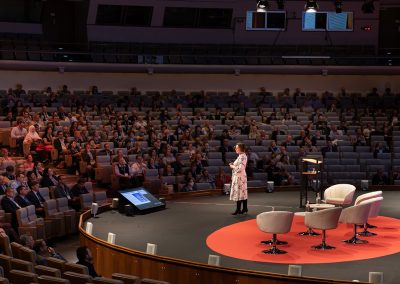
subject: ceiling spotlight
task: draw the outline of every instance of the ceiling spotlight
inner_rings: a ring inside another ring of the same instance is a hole
[[[362,11],[365,13],[373,13],[375,9],[374,4],[374,0],[364,0],[364,2],[362,6]]]
[[[279,10],[283,10],[284,8],[284,0],[277,0],[277,5]]]
[[[318,9],[319,8],[317,3],[316,0],[306,0],[305,9],[307,13],[315,13]]]
[[[269,4],[267,0],[258,0],[257,3],[257,11],[260,12],[264,12],[269,8]]]
[[[341,0],[335,0],[334,3],[336,11],[336,13],[341,13],[342,11],[343,1]]]

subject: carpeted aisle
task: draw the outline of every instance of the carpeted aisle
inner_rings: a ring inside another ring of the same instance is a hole
[[[337,229],[327,231],[327,244],[337,247],[333,250],[319,251],[312,248],[310,246],[321,244],[322,236],[298,236],[297,233],[306,230],[303,217],[295,216],[292,225],[291,232],[288,234],[277,235],[279,240],[287,241],[288,245],[277,246],[289,253],[282,255],[268,255],[261,252],[271,246],[259,243],[263,240],[271,239],[272,235],[261,232],[258,228],[255,219],[249,220],[224,227],[210,234],[207,239],[207,244],[209,248],[218,253],[227,256],[239,259],[262,262],[292,264],[313,264],[342,262],[375,258],[393,254],[400,252],[400,220],[398,219],[381,216],[377,218],[371,219],[371,223],[379,226],[379,228],[369,230],[379,235],[371,237],[360,237],[361,239],[368,240],[369,244],[354,245],[343,243],[342,240],[351,238],[353,230],[351,225],[340,224]]]

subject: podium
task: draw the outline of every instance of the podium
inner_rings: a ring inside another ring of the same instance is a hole
[[[301,159],[302,164],[302,185],[300,191],[300,208],[303,208],[306,204],[308,200],[308,191],[313,190],[316,194],[321,193],[323,177],[322,175],[323,169],[323,157],[318,155],[307,155]]]

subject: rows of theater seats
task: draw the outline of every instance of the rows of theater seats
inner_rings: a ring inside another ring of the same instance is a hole
[[[56,198],[50,199],[51,195],[48,188],[41,188],[40,192],[45,199],[44,206],[45,217],[43,218],[37,216],[35,210],[35,205],[30,205],[23,208],[17,209],[16,214],[18,225],[18,230],[19,234],[29,234],[35,239],[50,239],[56,237],[61,237],[76,233],[77,231],[80,213],[69,207],[67,198]],[[105,191],[89,192],[89,193],[80,195],[80,204],[81,212],[91,208],[92,203],[96,202],[100,206],[109,204],[107,198]],[[6,213],[2,210],[0,210],[0,220],[2,221],[11,223],[12,214]],[[0,200],[4,197],[0,196]]]
[[[104,284],[138,284],[142,283],[146,284],[168,284],[168,282],[144,278],[142,279],[136,276],[117,273],[113,273],[112,278],[100,277],[92,278],[89,274],[88,268],[82,265],[68,262],[56,258],[50,257],[46,258],[48,265],[36,265],[36,255],[35,251],[13,242],[10,244],[7,237],[1,237],[0,240],[5,250],[4,254],[0,254],[0,284],[14,283],[12,284],[30,283],[53,284],[53,283],[72,284],[83,284],[87,283]]]
[[[386,153],[375,158],[372,157],[372,151],[370,146],[364,146],[352,147],[349,136],[354,134],[359,125],[349,125],[347,134],[338,138],[339,154],[328,154],[327,169],[331,174],[325,178],[330,179],[330,183],[349,182],[353,177],[357,177],[357,182],[362,179],[370,179],[377,169],[381,168],[388,172],[392,171],[394,167],[400,166],[400,134],[396,125],[393,134],[393,145],[387,145],[392,147],[392,153]],[[275,126],[286,133],[283,135],[277,135],[278,144],[285,139],[286,134],[296,135],[310,122],[310,117],[314,110],[310,107],[299,107],[308,98],[299,96],[295,101],[291,98],[285,98],[285,103],[294,106],[289,108],[291,113],[296,116],[296,120],[283,121],[278,113],[276,120],[272,120],[270,124],[261,124],[265,116],[269,116],[274,110],[274,107],[282,105],[277,96],[270,96],[264,103],[267,107],[262,107],[263,116],[259,115],[256,108],[249,107],[245,115],[237,115],[231,120],[227,120],[223,123],[219,120],[210,120],[209,122],[214,128],[215,136],[220,134],[231,125],[237,122],[242,122],[244,118],[254,119],[260,124],[259,129],[270,132]],[[337,99],[343,107],[350,107],[356,105],[361,107],[372,105],[378,102],[393,106],[397,100],[395,96],[385,95],[381,98],[362,98],[354,93],[353,97],[341,97]],[[114,188],[118,187],[112,174],[113,170],[110,161],[101,160],[106,158],[98,158],[98,166],[96,170],[96,180],[105,183],[112,183]],[[210,152],[208,173],[215,174],[223,164],[217,149],[220,144],[220,140],[210,140],[209,143],[215,152]],[[236,140],[243,141],[262,157],[267,157],[272,154],[266,150],[272,140],[263,140],[261,145],[256,145],[254,139],[249,139],[244,135],[238,135]],[[378,127],[389,121],[390,110],[380,116],[363,115],[360,119],[364,125],[370,123],[374,126]],[[99,97],[93,96],[87,96],[88,103],[94,102],[100,98],[104,102],[115,102],[116,96],[120,98],[128,94],[126,91],[122,92],[104,91]],[[341,115],[339,111],[326,113],[328,123],[338,125],[342,120],[351,121],[355,114],[347,114]],[[212,92],[206,92],[213,103],[222,105],[222,111],[233,111],[233,107],[226,107],[227,101],[222,93]],[[192,108],[182,108],[182,115],[194,121],[189,121],[191,127],[201,125],[202,121],[195,118]],[[164,92],[146,92],[146,95],[138,95],[133,98],[135,103],[142,99],[146,105],[150,105],[153,97]],[[94,112],[89,112],[87,118],[94,128],[100,126],[106,122]],[[239,99],[244,101],[253,106],[260,97],[258,93],[252,93],[247,97],[240,96]],[[299,181],[300,177],[299,169],[294,165],[288,165],[286,170],[294,176],[295,180]],[[254,185],[265,184],[265,173],[257,173],[253,181]],[[160,112],[152,111],[150,107],[144,107],[136,113],[144,116],[148,110],[151,115],[157,116]],[[165,106],[172,106],[178,101],[179,95],[174,95],[165,102]],[[288,151],[295,160],[299,146],[288,147]],[[69,98],[65,97],[47,110],[54,111]],[[344,167],[338,167],[341,165],[354,166],[347,176],[342,174]],[[381,142],[387,144],[382,135],[370,137],[373,142]],[[121,106],[114,109],[123,113],[129,113],[133,108],[126,109]],[[161,121],[156,119],[152,121],[156,130],[160,129]],[[179,178],[167,177],[168,183],[179,183]],[[197,109],[211,114],[215,107]],[[68,126],[69,122],[61,121],[55,130],[59,130],[63,125]],[[177,120],[168,120],[168,124],[173,128],[177,125]],[[157,172],[148,171],[149,178],[160,176]],[[318,155],[324,142],[318,141]],[[29,103],[28,96],[20,98],[25,103]],[[111,126],[105,126],[104,130],[111,131]],[[37,99],[46,98],[46,95],[39,95]],[[32,111],[37,112],[41,109],[33,107]],[[237,141],[232,140],[229,144],[234,145]],[[323,106],[321,112],[327,111]],[[77,90],[75,95],[82,94]],[[2,126],[9,128],[11,124]],[[229,173],[229,167],[224,170]],[[129,160],[133,162],[133,155]],[[126,148],[122,149],[126,153]],[[232,152],[232,157],[236,154]]]

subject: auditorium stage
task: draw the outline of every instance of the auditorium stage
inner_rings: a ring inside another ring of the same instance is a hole
[[[167,209],[146,215],[137,215],[133,217],[128,217],[117,212],[107,211],[95,219],[89,219],[93,224],[93,235],[106,241],[108,232],[116,233],[116,244],[137,250],[145,251],[147,243],[154,243],[158,245],[158,254],[171,257],[206,263],[209,254],[221,254],[210,249],[206,242],[209,235],[225,226],[232,225],[247,221],[251,224],[256,215],[265,211],[270,211],[272,206],[277,210],[286,210],[294,212],[301,211],[298,207],[298,192],[275,192],[273,193],[251,193],[249,197],[249,214],[245,216],[232,216],[234,205],[227,196],[201,197],[171,201],[167,202]],[[400,260],[400,253],[396,253],[386,256],[362,260],[321,264],[303,264],[303,276],[348,280],[356,279],[368,282],[368,271],[380,271],[384,272],[385,283],[398,283],[400,273],[396,267]],[[241,268],[287,274],[287,265],[239,259],[221,255],[221,265],[236,268]],[[395,218],[400,218],[399,202],[400,198],[400,192],[383,192],[384,199],[380,215]],[[387,238],[391,239],[391,232],[395,236],[400,234],[400,221],[394,220],[391,230],[385,232]],[[379,246],[375,237],[365,238],[374,246]],[[320,236],[315,236],[311,242],[317,244],[321,241]],[[330,251],[322,252],[327,254],[329,260]],[[330,232],[328,230],[327,235],[328,244]],[[357,192],[357,196],[365,192]],[[265,235],[266,239],[270,236]]]

